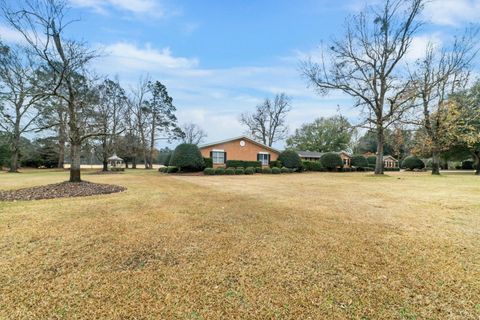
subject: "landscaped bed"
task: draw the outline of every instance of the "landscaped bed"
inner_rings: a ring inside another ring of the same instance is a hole
[[[83,181],[78,183],[64,182],[59,183],[20,189],[0,191],[0,201],[13,201],[32,200],[51,199],[56,198],[77,197],[116,193],[126,190],[126,188],[118,185],[104,184],[92,183],[87,181]]]

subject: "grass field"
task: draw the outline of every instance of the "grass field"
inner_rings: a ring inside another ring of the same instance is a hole
[[[154,171],[131,170],[119,175],[83,175],[84,179],[95,182],[119,184],[129,188],[123,193],[90,197],[8,203],[0,201],[0,319],[345,319],[480,319],[480,177],[462,174],[432,177],[427,173],[392,173],[385,177],[375,177],[361,173],[323,173],[241,176],[166,176]],[[28,171],[21,174],[0,173],[0,190],[59,182],[67,178],[66,172]]]

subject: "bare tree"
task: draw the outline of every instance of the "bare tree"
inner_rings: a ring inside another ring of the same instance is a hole
[[[85,126],[88,122],[86,117],[92,115],[84,109],[89,107],[90,92],[87,87],[89,83],[86,67],[89,62],[96,57],[97,53],[88,49],[84,43],[66,39],[64,35],[65,29],[72,21],[65,21],[66,2],[61,0],[32,0],[24,2],[19,6],[14,4],[10,6],[3,0],[2,5],[4,16],[9,24],[23,35],[32,52],[45,62],[51,69],[54,76],[48,94],[56,96],[65,102],[68,113],[68,117],[71,166],[70,171],[70,182],[81,182],[80,163],[80,155],[82,143],[89,138],[100,134],[89,130],[91,126]]]
[[[412,43],[412,38],[422,24],[418,20],[424,5],[425,0],[386,0],[382,6],[378,8],[370,7],[358,14],[346,20],[346,28],[344,37],[339,40],[332,40],[328,54],[331,60],[327,62],[325,51],[322,53],[321,62],[314,62],[311,58],[303,62],[301,68],[304,75],[312,86],[316,88],[321,94],[326,94],[331,90],[338,90],[354,98],[356,107],[362,108],[365,116],[365,124],[376,131],[377,137],[377,154],[375,174],[383,174],[383,158],[384,134],[385,129],[399,120],[413,105],[413,86],[405,67],[401,64]]]
[[[207,133],[199,126],[193,123],[187,123],[181,126],[182,135],[181,139],[183,143],[193,144],[197,145],[203,142],[206,137],[207,137]]]
[[[417,92],[420,102],[420,106],[419,110],[421,115],[411,122],[415,124],[421,125],[425,135],[427,145],[432,155],[432,174],[436,175],[440,175],[439,164],[439,156],[440,152],[448,150],[452,145],[453,141],[449,141],[449,133],[451,124],[448,120],[449,116],[448,103],[448,96],[460,90],[464,90],[467,83],[471,65],[471,62],[478,52],[475,39],[478,34],[478,29],[471,29],[466,32],[464,36],[456,39],[450,47],[438,48],[431,44],[427,46],[425,57],[418,61],[416,70],[412,75],[412,79],[416,84]]]
[[[44,95],[40,93],[37,87],[38,76],[36,68],[25,50],[21,48],[13,48],[3,45],[0,41],[0,128],[6,131],[9,137],[9,141],[11,152],[10,167],[9,172],[18,172],[19,164],[20,142],[21,136],[25,133],[35,129],[35,122],[40,114],[37,107],[40,100],[44,98]]]
[[[133,130],[135,136],[137,136],[141,144],[140,148],[137,148],[137,150],[141,150],[143,155],[144,165],[147,170],[148,166],[148,139],[147,141],[148,133],[148,126],[147,128],[148,120],[148,110],[146,105],[148,97],[149,91],[148,83],[150,82],[148,77],[145,79],[141,77],[136,87],[132,89],[132,93],[128,103],[130,104],[129,109],[133,116]]]
[[[286,117],[291,108],[290,102],[291,100],[284,92],[276,95],[273,101],[271,99],[267,98],[262,104],[258,105],[253,113],[244,113],[240,115],[240,123],[248,128],[248,133],[253,139],[271,147],[276,142],[286,138],[288,133],[288,127],[286,123]]]

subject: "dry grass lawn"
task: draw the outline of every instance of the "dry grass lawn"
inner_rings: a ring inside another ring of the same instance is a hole
[[[84,175],[85,180],[127,186],[126,192],[111,195],[11,203],[0,202],[0,319],[335,319],[480,319],[480,178],[469,175],[446,175],[434,178],[426,174],[393,173],[381,178],[361,173],[329,174],[325,173],[241,176],[166,176],[153,171],[131,170],[119,175]],[[66,172],[29,171],[21,174],[0,173],[0,190],[59,182],[66,179]]]

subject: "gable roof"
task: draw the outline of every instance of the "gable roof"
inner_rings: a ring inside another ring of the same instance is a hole
[[[391,159],[395,161],[397,161],[397,159],[390,155],[384,155],[383,158],[384,161],[390,158]]]
[[[276,149],[263,144],[256,141],[244,135],[236,137],[210,143],[203,144],[198,146],[200,149],[209,147],[217,145],[226,143],[237,140],[245,140],[251,143],[259,146],[266,149],[279,154],[281,152],[280,151]]]

